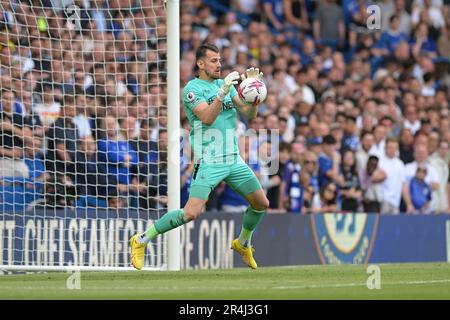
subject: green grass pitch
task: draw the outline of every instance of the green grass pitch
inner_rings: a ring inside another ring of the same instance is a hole
[[[194,270],[174,272],[81,272],[81,289],[68,290],[65,283],[70,274],[64,272],[4,275],[0,275],[0,299],[171,299],[234,299],[238,300],[261,299],[421,299],[450,299],[450,263],[425,263],[423,264],[379,264],[381,272],[381,289],[368,289],[366,283],[369,276],[366,265],[275,267],[262,267],[256,270],[242,268],[219,270]]]

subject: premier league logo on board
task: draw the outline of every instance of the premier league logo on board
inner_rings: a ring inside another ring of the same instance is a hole
[[[311,216],[311,220],[315,243],[320,259],[323,264],[341,264],[350,263],[357,264],[368,263],[375,238],[379,216],[374,214],[358,213],[360,214],[349,213],[345,214],[319,214]]]

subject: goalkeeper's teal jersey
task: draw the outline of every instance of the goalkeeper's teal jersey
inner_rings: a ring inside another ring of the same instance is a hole
[[[182,94],[183,103],[190,123],[190,139],[191,145],[194,151],[194,160],[197,161],[201,159],[204,162],[215,163],[219,164],[224,162],[231,163],[237,161],[239,153],[236,135],[237,115],[237,111],[232,100],[237,94],[236,89],[232,85],[228,95],[224,98],[221,111],[212,125],[209,126],[202,123],[200,119],[192,111],[202,102],[206,102],[209,106],[216,98],[218,90],[225,82],[221,79],[215,80],[210,82],[199,78],[195,78],[187,83]]]

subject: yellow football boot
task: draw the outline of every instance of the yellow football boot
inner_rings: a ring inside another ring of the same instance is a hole
[[[131,254],[131,263],[133,267],[139,270],[141,270],[144,264],[145,252],[146,244],[144,243],[138,243],[137,239],[138,235],[137,234],[130,238]]]
[[[253,257],[254,248],[250,246],[249,247],[245,247],[240,244],[239,239],[234,239],[231,244],[231,249],[232,249],[239,253],[242,257],[243,262],[249,267],[253,269],[257,269],[257,264],[254,258]]]

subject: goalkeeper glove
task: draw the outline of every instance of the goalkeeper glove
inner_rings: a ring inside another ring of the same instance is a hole
[[[258,80],[262,80],[263,77],[263,73],[259,71],[259,68],[256,68],[252,67],[246,70],[246,77],[243,73],[241,76],[241,79],[242,81],[246,79],[247,78],[255,78]]]
[[[224,83],[222,86],[218,91],[217,96],[220,101],[223,101],[225,97],[229,92],[231,87],[231,85],[235,85],[238,84],[239,77],[239,73],[237,71],[233,71],[224,78]]]

